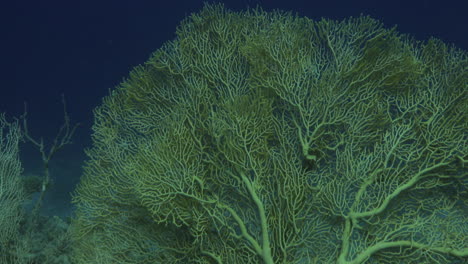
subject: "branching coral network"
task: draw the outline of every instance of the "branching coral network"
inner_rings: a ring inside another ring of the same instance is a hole
[[[76,263],[193,263],[460,263],[468,258],[467,180],[467,54],[434,38],[421,43],[392,29],[385,29],[380,22],[365,16],[338,21],[324,19],[316,21],[278,11],[268,12],[257,9],[232,13],[220,5],[207,5],[202,11],[186,18],[177,30],[177,38],[156,51],[144,65],[135,68],[128,79],[112,92],[95,112],[93,147],[88,151],[89,159],[84,168],[84,176],[74,196],[77,212],[73,222],[74,258]]]

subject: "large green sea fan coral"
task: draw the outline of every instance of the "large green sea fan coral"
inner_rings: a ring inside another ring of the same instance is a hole
[[[268,13],[258,9],[235,13],[226,10],[220,5],[207,5],[202,11],[184,20],[177,30],[177,38],[156,51],[144,65],[136,67],[122,84],[109,95],[95,112],[93,143],[81,182],[74,196],[77,212],[73,224],[75,263],[437,263],[458,263],[468,257],[467,196],[467,52],[448,47],[436,39],[422,44],[383,27],[379,22],[367,17],[352,18],[339,22],[325,19],[316,21],[277,11]]]

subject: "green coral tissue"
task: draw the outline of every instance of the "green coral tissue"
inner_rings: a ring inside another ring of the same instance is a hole
[[[13,263],[20,264],[25,263],[20,256],[24,249],[20,242],[20,222],[23,217],[22,207],[26,197],[23,188],[20,176],[23,169],[19,157],[19,143],[22,137],[18,122],[8,123],[4,113],[0,113],[0,263]]]
[[[77,263],[234,263],[326,263],[352,264],[365,263],[464,263],[468,260],[468,188],[467,163],[468,63],[466,51],[447,45],[436,39],[420,42],[385,27],[378,21],[364,16],[338,21],[324,19],[317,21],[280,11],[266,12],[258,8],[240,12],[227,11],[222,5],[206,5],[204,9],[184,20],[177,29],[176,39],[166,43],[144,64],[135,68],[127,79],[109,95],[95,111],[93,146],[89,149],[83,177],[74,196],[77,212],[72,224],[74,247],[73,259]]]

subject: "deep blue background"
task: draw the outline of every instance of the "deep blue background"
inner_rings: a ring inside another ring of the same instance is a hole
[[[23,102],[28,101],[30,127],[32,134],[50,139],[54,136],[63,119],[59,95],[65,94],[72,119],[82,123],[75,137],[75,144],[65,149],[56,156],[52,168],[53,176],[56,181],[54,201],[68,202],[68,194],[73,188],[78,179],[83,158],[83,148],[90,146],[91,125],[93,120],[92,109],[98,105],[109,90],[121,82],[133,67],[146,61],[150,54],[166,41],[173,39],[176,26],[186,16],[201,9],[204,1],[192,0],[174,0],[165,2],[153,0],[102,1],[98,0],[54,1],[26,0],[0,3],[0,112],[6,112],[9,117],[18,116],[23,112]],[[468,1],[377,1],[343,1],[333,0],[323,1],[269,0],[232,0],[223,2],[228,9],[239,10],[259,5],[266,10],[279,9],[287,10],[316,19],[323,17],[337,19],[364,14],[382,20],[387,27],[397,25],[400,32],[410,34],[423,41],[433,36],[464,49],[468,50]],[[34,149],[25,145],[22,154],[27,173],[40,173],[40,162]]]

